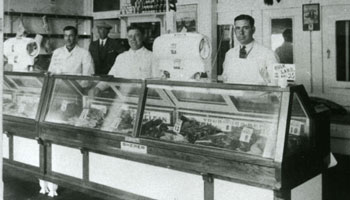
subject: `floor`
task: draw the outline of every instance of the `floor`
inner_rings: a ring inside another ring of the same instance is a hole
[[[79,192],[67,188],[59,187],[58,192],[59,196],[52,198],[45,195],[39,194],[40,188],[36,179],[26,177],[20,179],[16,178],[13,174],[7,172],[3,174],[4,188],[4,200],[105,200],[95,197]],[[338,161],[338,165],[330,169],[325,173],[324,178],[324,200],[350,200],[350,156],[335,155]]]
[[[29,178],[27,177],[19,179],[12,174],[6,173],[3,174],[4,188],[4,200],[104,200],[99,198],[93,197],[67,188],[61,187],[58,188],[57,192],[59,195],[53,198],[48,196],[47,194],[45,195],[39,193],[40,187],[37,180],[33,178]]]

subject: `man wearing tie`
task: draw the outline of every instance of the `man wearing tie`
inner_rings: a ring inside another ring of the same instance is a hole
[[[260,85],[264,85],[271,84],[272,80],[273,69],[272,68],[274,64],[278,63],[278,58],[273,51],[259,44],[254,40],[253,35],[255,31],[254,20],[251,16],[247,15],[240,15],[235,18],[234,23],[234,32],[238,41],[240,44],[231,49],[227,52],[225,56],[225,60],[223,64],[223,73],[222,75],[224,83],[249,84]]]
[[[97,24],[97,28],[99,36],[99,39],[91,43],[89,47],[89,50],[92,56],[94,62],[95,70],[95,74],[98,75],[107,75],[113,65],[116,58],[118,54],[118,42],[108,37],[109,32],[112,27],[108,24],[104,22]]]

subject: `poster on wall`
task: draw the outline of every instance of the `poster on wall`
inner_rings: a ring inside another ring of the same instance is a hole
[[[303,7],[303,30],[306,31],[319,31],[320,29],[320,13],[319,4],[304,4]]]
[[[197,4],[192,4],[188,5],[181,5],[177,6],[176,19],[176,28],[177,32],[197,32]]]

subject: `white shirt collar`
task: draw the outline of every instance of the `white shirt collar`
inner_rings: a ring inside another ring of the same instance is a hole
[[[246,51],[249,52],[253,47],[255,40],[254,40],[248,44],[245,45],[240,44],[240,48],[242,48],[244,46],[246,47]]]
[[[142,47],[136,50],[132,50],[130,47],[129,51],[133,53],[139,53],[143,51],[144,51],[145,47],[143,45]]]
[[[68,49],[66,45],[65,44],[64,48],[67,53],[73,53],[73,51],[74,51],[78,48],[76,44],[73,49],[70,51]]]
[[[104,46],[106,43],[107,38],[103,39],[99,39],[99,43],[101,46],[101,42]]]

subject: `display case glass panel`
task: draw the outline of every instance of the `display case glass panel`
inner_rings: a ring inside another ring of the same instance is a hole
[[[12,74],[4,74],[3,91],[3,114],[6,115],[31,119],[35,119],[37,115],[38,110],[40,101],[40,98],[42,91],[44,83],[44,76],[28,76],[17,74],[18,75]]]
[[[145,107],[145,112],[143,116],[140,137],[147,138],[177,143],[204,146],[208,147],[224,149],[232,151],[245,153],[267,158],[273,158],[275,150],[282,92],[268,91],[242,90],[181,86],[161,85],[151,84],[147,86],[148,92]],[[147,114],[147,110],[159,110],[151,117]],[[163,116],[174,116],[169,119]],[[155,95],[160,98],[153,98]],[[158,92],[158,96],[153,94]]]
[[[289,154],[296,153],[294,152],[305,150],[310,147],[310,121],[304,108],[300,100],[300,99],[296,93],[294,93],[293,98],[291,109],[291,115],[289,127],[288,145],[287,152]]]
[[[108,82],[92,80],[56,79],[54,85],[52,94],[50,99],[48,112],[45,117],[45,121],[55,123],[95,129],[127,135],[132,135],[135,125],[137,109],[141,88],[142,87],[141,83],[133,82],[121,83],[123,82]],[[97,95],[92,94],[95,87],[101,87],[105,89]]]

